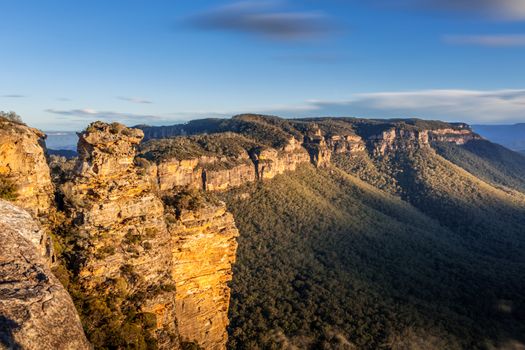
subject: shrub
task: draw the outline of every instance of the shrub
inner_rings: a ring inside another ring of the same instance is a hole
[[[17,193],[17,188],[13,181],[5,175],[1,175],[0,178],[0,198],[6,200],[11,201],[16,200],[18,196]]]
[[[12,111],[7,112],[1,111],[0,112],[0,118],[3,118],[8,120],[9,121],[21,124],[23,123],[22,119],[19,115]]]

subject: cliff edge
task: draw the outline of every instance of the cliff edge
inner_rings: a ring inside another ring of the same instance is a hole
[[[34,221],[28,212],[0,199],[0,269],[0,349],[71,350],[92,349],[83,332],[81,323],[70,296],[58,280],[51,272],[44,257],[39,252],[39,240],[43,233],[38,223]]]

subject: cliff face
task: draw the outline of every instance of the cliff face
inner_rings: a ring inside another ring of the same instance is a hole
[[[191,210],[182,210],[177,220],[170,223],[168,229],[173,239],[174,243],[172,252],[173,260],[172,276],[176,284],[176,312],[179,332],[183,342],[191,342],[197,344],[204,349],[225,349],[227,338],[228,314],[230,295],[230,290],[227,284],[232,278],[232,265],[235,261],[235,255],[237,246],[236,239],[238,232],[231,214],[227,212],[224,203],[214,204],[209,203],[200,208]]]
[[[443,129],[429,131],[429,137],[430,141],[448,142],[457,144],[458,145],[462,145],[467,143],[470,141],[483,139],[479,136],[468,129],[462,129],[460,130],[447,128]]]
[[[482,138],[480,136],[467,129],[458,130],[458,129],[447,128],[431,130],[422,130],[406,129],[397,127],[393,127],[385,131],[366,137],[365,141],[369,149],[374,155],[383,156],[387,153],[399,150],[413,150],[422,147],[429,147],[432,141],[447,142],[454,143],[458,145],[462,145],[472,140],[477,140]]]
[[[272,178],[287,171],[294,171],[299,164],[309,162],[318,167],[329,167],[332,163],[332,155],[338,155],[338,159],[347,156],[371,157],[382,156],[401,150],[417,150],[423,147],[430,147],[432,142],[436,141],[462,144],[481,138],[471,131],[467,125],[412,120],[402,121],[365,121],[357,119],[343,119],[335,120],[330,118],[310,120],[288,121],[274,117],[253,116],[242,118],[243,128],[238,128],[235,123],[236,119],[222,123],[221,130],[229,131],[215,134],[217,139],[224,135],[236,135],[250,141],[242,151],[237,150],[235,157],[225,157],[212,152],[205,155],[193,156],[179,149],[174,151],[165,145],[158,148],[156,154],[171,154],[156,160],[156,175],[160,190],[165,191],[180,187],[213,191],[226,190],[250,182]],[[175,139],[179,146],[186,137],[180,136]],[[200,129],[205,129],[205,119],[199,125]],[[275,140],[280,140],[277,146]],[[182,126],[174,129],[181,130]]]
[[[42,146],[45,135],[37,129],[30,128],[25,125],[0,118],[0,181],[11,182],[14,186],[15,194],[12,199],[14,203],[36,215],[46,214],[52,204],[52,200],[54,191],[50,176],[49,168],[46,161],[44,150]]]
[[[39,246],[43,231],[37,222],[33,220],[29,213],[0,199],[0,269],[0,274],[2,281],[0,285],[0,349],[24,349],[47,350],[64,349],[79,350],[91,348],[85,337],[79,317],[69,295],[57,279],[51,272],[46,261],[39,251]]]
[[[175,156],[170,159],[162,159],[156,166],[156,175],[160,191],[168,191],[174,188],[184,187],[194,189],[202,189],[208,191],[221,191],[259,180],[272,178],[287,171],[294,171],[299,163],[311,161],[307,151],[301,146],[297,140],[292,138],[282,149],[278,149],[267,147],[261,148],[257,147],[246,150],[238,154],[234,159],[218,156],[203,156],[184,158]]]
[[[201,156],[196,158],[184,159],[171,159],[163,161],[157,166],[157,180],[161,191],[169,190],[176,187],[186,187],[194,189],[204,189],[209,191],[222,190],[232,187],[238,186],[246,182],[254,181],[255,177],[255,171],[249,159],[247,153],[243,157],[239,157],[237,164],[226,166],[221,166],[226,161],[220,157]]]
[[[101,343],[110,341],[100,334],[110,322],[112,327],[121,328],[124,333],[126,328],[139,329],[136,343],[155,342],[159,348],[173,349],[178,347],[175,317],[175,296],[173,292],[173,281],[170,275],[172,261],[170,239],[164,220],[164,209],[161,201],[155,194],[147,177],[141,175],[133,163],[135,148],[142,138],[142,132],[116,123],[110,125],[97,122],[90,125],[80,136],[78,147],[79,156],[73,179],[62,187],[66,212],[73,221],[75,244],[78,248],[76,259],[79,263],[77,274],[79,286],[84,299],[99,298],[112,315],[110,320],[97,319],[100,315],[88,312],[85,321],[92,337],[102,337]],[[98,310],[98,305],[90,305],[91,309]]]

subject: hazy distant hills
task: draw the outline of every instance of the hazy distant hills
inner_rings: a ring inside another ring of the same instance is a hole
[[[473,130],[482,136],[494,142],[502,145],[513,150],[521,151],[525,151],[525,123],[518,123],[520,124],[508,125],[472,125]]]

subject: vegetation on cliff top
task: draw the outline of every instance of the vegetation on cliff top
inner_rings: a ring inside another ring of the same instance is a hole
[[[19,124],[23,124],[22,118],[16,113],[12,111],[8,112],[0,111],[0,120],[3,119],[7,121],[12,122]]]
[[[247,151],[258,145],[255,142],[241,135],[229,132],[207,135],[201,135],[182,137],[177,137],[148,141],[141,145],[139,155],[149,160],[159,161],[173,159],[192,159],[205,156],[214,157],[238,158],[247,156]]]

